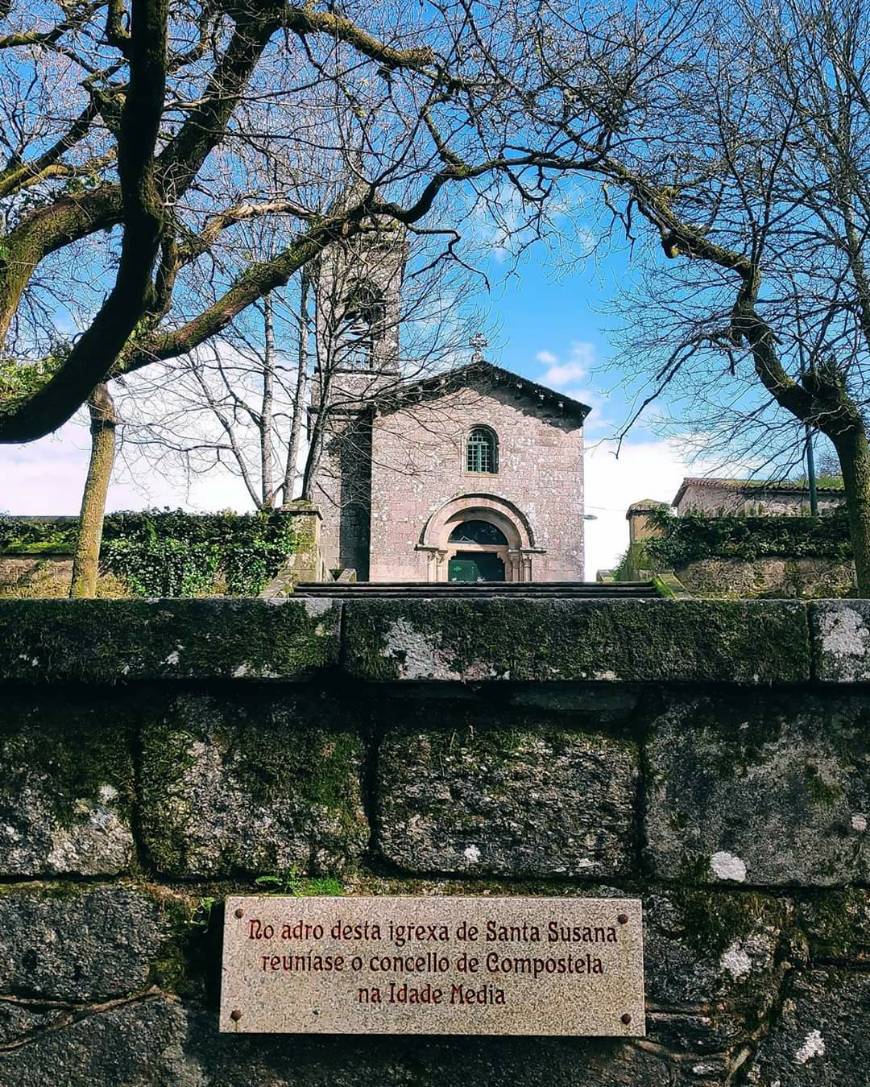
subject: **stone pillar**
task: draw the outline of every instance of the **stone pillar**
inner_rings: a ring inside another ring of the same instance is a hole
[[[667,503],[650,500],[643,500],[632,504],[629,508],[626,515],[629,525],[629,543],[631,547],[651,538],[657,538],[662,535],[662,531],[652,520],[650,512],[669,508]]]
[[[651,515],[654,511],[669,508],[667,503],[653,500],[642,500],[632,504],[625,515],[629,525],[628,578],[633,579],[649,575],[646,569],[646,561],[644,545],[647,540],[660,537],[663,532],[655,523]]]
[[[319,508],[313,502],[297,499],[285,506],[282,511],[290,517],[296,542],[294,551],[288,558],[276,575],[266,586],[260,595],[266,598],[288,595],[299,582],[325,581],[323,563],[320,547],[320,529],[322,518]]]

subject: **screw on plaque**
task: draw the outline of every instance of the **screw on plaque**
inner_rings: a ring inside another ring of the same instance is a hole
[[[632,1016],[628,1013],[624,1013],[621,1017],[621,1022],[625,1025],[629,1025],[632,1020]]]
[[[242,1015],[242,1011],[238,1009],[234,1009],[230,1014],[230,1019],[235,1022],[239,1021]]]
[[[239,907],[234,912],[235,917],[240,919],[243,915],[243,909]]]
[[[623,913],[618,915],[617,919],[618,923],[622,925],[627,924],[629,919],[627,914]]]

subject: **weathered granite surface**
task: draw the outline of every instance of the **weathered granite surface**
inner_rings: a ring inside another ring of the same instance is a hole
[[[275,1087],[355,1087],[365,1083],[385,1087],[472,1087],[509,1083],[517,1087],[637,1087],[641,1084],[660,1085],[671,1082],[668,1063],[629,1044],[607,1040],[515,1038],[452,1038],[448,1040],[423,1036],[402,1038],[284,1038],[268,1036],[242,1038],[210,1037],[208,1024],[197,1024],[204,1084],[210,1087],[250,1087],[254,1084]]]
[[[796,602],[718,602],[661,600],[615,601],[462,601],[355,601],[345,604],[344,661],[351,675],[365,679],[479,681],[487,680],[720,681],[751,683],[800,681],[810,677],[810,658],[806,606]]]
[[[870,745],[870,705],[865,698],[820,701],[806,696],[795,702],[750,699],[732,696],[676,703],[653,722],[647,747],[646,852],[652,870],[659,878],[772,885],[827,886],[866,882],[870,877]]]
[[[386,859],[409,872],[475,873],[526,876],[612,876],[631,870],[633,860],[638,763],[637,745],[625,740],[515,722],[507,729],[495,729],[470,721],[462,728],[392,733],[385,737],[378,760],[378,845]]]
[[[133,744],[134,729],[128,709],[101,698],[36,708],[29,699],[19,696],[0,701],[0,876],[79,875],[114,875],[130,870],[135,851],[131,820],[134,789]],[[106,717],[114,719],[114,728],[105,728]],[[68,727],[72,717],[76,727]]]
[[[122,886],[52,885],[30,884],[0,888],[0,995],[66,1002],[104,1001],[144,989],[167,936],[156,900],[140,891]]]
[[[809,953],[814,961],[823,963],[838,962],[849,962],[857,964],[870,964],[870,891],[862,888],[851,888],[846,890],[811,897],[799,904],[798,911],[799,923],[808,940]]]
[[[778,1082],[783,1087],[855,1087],[867,1083],[870,1066],[870,1033],[867,1028],[870,1017],[870,974],[842,969],[802,971],[789,987],[776,1023],[763,1040],[748,1070],[746,1082],[754,1087],[771,1087]]]
[[[24,1046],[0,1053],[0,1081],[6,1087],[127,1087],[205,1087],[209,1081],[204,1077],[198,1061],[184,1052],[187,1022],[184,1010],[173,1000],[158,995],[135,1001],[71,1016],[65,1026],[35,1034]]]
[[[238,679],[298,678],[337,661],[340,609],[326,600],[266,602],[258,599],[170,599],[156,600],[0,600],[0,643],[5,647],[0,659],[0,680],[103,683],[126,682],[138,679],[231,678]]]
[[[361,781],[363,750],[360,735],[343,725],[337,704],[290,696],[237,698],[187,694],[176,698],[163,720],[145,732],[142,751],[141,824],[144,844],[152,863],[161,873],[184,877],[230,875],[240,872],[274,872],[291,868],[314,873],[340,872],[357,862],[368,843],[369,831],[362,805]]]
[[[826,601],[811,605],[809,612],[816,678],[825,682],[849,683],[870,681],[870,600],[850,600],[841,602]]]

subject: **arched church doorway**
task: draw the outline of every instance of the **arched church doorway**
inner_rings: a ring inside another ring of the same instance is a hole
[[[455,496],[431,514],[423,528],[417,548],[429,553],[428,580],[433,582],[462,580],[471,581],[533,581],[533,557],[547,553],[537,543],[527,517],[510,501],[489,493],[469,493]]]
[[[506,580],[506,562],[509,544],[505,535],[496,525],[481,519],[468,519],[457,524],[451,532],[448,541],[448,582],[500,582]]]

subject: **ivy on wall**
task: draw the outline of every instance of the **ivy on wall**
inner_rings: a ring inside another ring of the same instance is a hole
[[[106,516],[101,553],[101,569],[122,579],[135,596],[194,596],[220,591],[235,595],[256,595],[275,574],[295,546],[292,515],[279,511],[238,515],[231,513],[195,514],[169,509],[117,513]],[[24,555],[69,554],[73,551],[78,527],[76,518],[39,519],[0,517],[0,553]]]
[[[689,514],[676,517],[666,510],[650,511],[649,519],[663,531],[663,536],[644,541],[647,559],[653,568],[670,569],[708,558],[732,558],[752,561],[767,557],[802,558],[822,558],[848,561],[852,555],[846,511],[836,511],[823,517],[777,516],[725,516],[709,517],[699,514]]]

